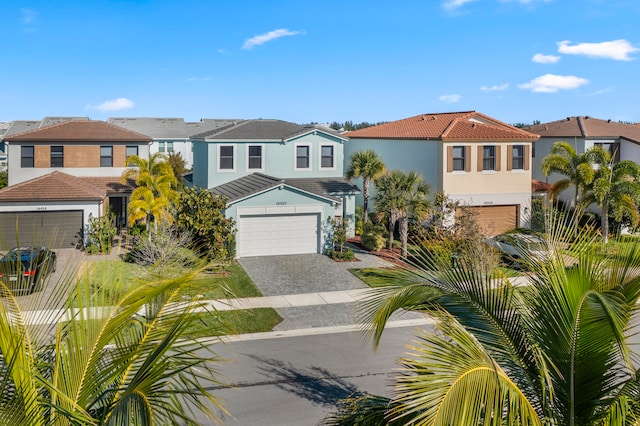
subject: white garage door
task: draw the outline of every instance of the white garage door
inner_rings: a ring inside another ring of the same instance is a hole
[[[296,254],[317,253],[319,249],[319,214],[297,214],[293,215],[274,215],[240,216],[238,221],[237,252],[238,257]]]

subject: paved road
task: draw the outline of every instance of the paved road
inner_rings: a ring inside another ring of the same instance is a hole
[[[386,330],[380,347],[375,353],[370,343],[365,343],[359,333],[352,332],[291,337],[230,343],[216,347],[217,352],[232,361],[221,366],[225,381],[235,386],[231,388],[216,388],[214,392],[233,416],[223,416],[223,425],[295,426],[316,425],[329,413],[333,411],[338,400],[357,392],[365,392],[388,395],[390,379],[397,358],[403,354],[406,345],[418,329],[413,326]],[[208,424],[204,418],[201,424]]]

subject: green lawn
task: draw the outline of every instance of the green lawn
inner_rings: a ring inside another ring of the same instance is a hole
[[[202,321],[210,323],[208,336],[215,336],[225,334],[238,334],[271,331],[282,319],[273,308],[260,308],[258,309],[216,312],[212,314],[198,314]],[[203,294],[201,299],[208,300],[227,298],[254,297],[261,297],[261,293],[239,264],[233,262],[219,270],[204,273],[199,276],[198,280],[204,280],[204,284],[210,284],[210,289]],[[126,292],[131,283],[135,283],[134,277],[145,274],[145,269],[139,265],[117,261],[97,261],[89,264],[85,273],[89,280],[93,274],[100,274],[100,276],[109,276],[110,286],[97,289],[101,292],[117,293]],[[204,334],[192,337],[205,337]]]

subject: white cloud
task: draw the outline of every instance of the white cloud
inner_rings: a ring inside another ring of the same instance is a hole
[[[301,31],[291,31],[285,28],[283,29],[279,29],[263,34],[255,36],[245,41],[242,47],[242,49],[248,50],[254,47],[285,36],[293,36],[301,34]]]
[[[508,82],[503,84],[490,86],[482,86],[479,88],[483,91],[487,92],[498,91],[502,91],[506,90],[509,86]]]
[[[628,41],[624,39],[595,43],[583,43],[572,45],[570,45],[570,41],[561,41],[557,43],[559,53],[567,54],[582,55],[595,58],[603,58],[626,61],[634,60],[628,55],[640,50],[640,48],[635,47]]]
[[[438,98],[441,102],[450,103],[455,103],[459,101],[462,97],[461,95],[457,94],[452,94],[450,95],[443,95],[438,97]]]
[[[532,57],[532,61],[536,63],[544,64],[557,63],[561,58],[560,56],[550,55],[546,55],[538,53]]]
[[[528,83],[520,84],[518,87],[522,89],[531,90],[532,92],[555,93],[561,90],[565,90],[574,89],[590,82],[586,79],[574,76],[565,76],[550,74],[546,74],[533,79]]]
[[[110,100],[106,101],[99,105],[95,106],[89,106],[88,108],[97,110],[102,112],[115,111],[131,108],[134,106],[134,103],[128,99],[124,98],[118,98],[114,100]]]
[[[458,9],[466,4],[478,0],[444,0],[442,4],[443,8],[450,10]]]
[[[28,8],[21,8],[20,12],[22,16],[22,20],[24,24],[33,24],[36,19],[38,15],[38,13],[36,10]]]

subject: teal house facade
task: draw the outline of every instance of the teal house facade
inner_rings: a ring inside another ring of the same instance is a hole
[[[355,196],[360,193],[357,187],[344,180],[344,146],[349,140],[331,129],[317,126],[304,126],[279,120],[261,120],[241,120],[218,129],[193,136],[193,185],[211,190],[215,194],[224,195],[228,200],[227,215],[235,219],[237,227],[236,257],[314,253],[321,253],[331,246],[332,223],[345,219],[348,225],[348,235],[353,235],[355,219]]]

